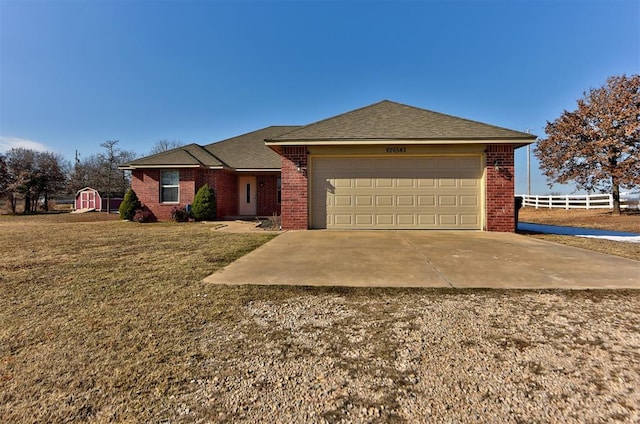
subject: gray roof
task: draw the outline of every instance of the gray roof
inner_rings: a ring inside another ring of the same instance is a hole
[[[150,168],[173,167],[173,168],[184,167],[222,168],[241,169],[280,169],[280,156],[265,145],[264,140],[280,135],[298,128],[300,126],[273,126],[204,146],[192,144],[135,160],[129,163],[120,165],[120,169]]]
[[[298,126],[272,126],[263,129],[204,146],[207,151],[221,160],[228,166],[235,169],[280,169],[281,165],[281,156],[266,146],[264,140],[270,138],[276,137],[301,127]]]
[[[273,126],[203,146],[192,144],[154,155],[145,157],[120,166],[121,169],[172,167],[189,167],[228,168],[237,170],[262,169],[280,169],[280,155],[265,145],[265,139],[271,147],[278,149],[278,145],[320,142],[336,143],[354,141],[426,141],[456,141],[471,142],[494,141],[515,142],[520,145],[530,144],[537,136],[525,133],[385,100],[380,102],[304,126]]]
[[[457,117],[414,107],[390,101],[385,100],[374,104],[304,126],[294,131],[273,138],[266,141],[276,144],[292,141],[338,141],[361,140],[502,140],[529,139],[534,140],[536,136],[529,134]]]
[[[222,167],[223,163],[201,146],[196,144],[191,144],[170,150],[149,156],[138,159],[126,164],[122,164],[119,168],[172,167]]]

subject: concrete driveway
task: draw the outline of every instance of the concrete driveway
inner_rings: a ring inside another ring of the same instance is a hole
[[[295,285],[378,287],[511,288],[550,288],[575,289],[598,288],[640,288],[640,262],[507,233],[436,231],[289,231],[281,235],[218,272],[206,278],[205,282],[231,284]]]

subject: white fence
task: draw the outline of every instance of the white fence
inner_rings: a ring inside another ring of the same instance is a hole
[[[576,209],[613,209],[613,196],[610,194],[592,194],[590,195],[552,195],[548,196],[534,195],[517,195],[523,198],[523,206],[527,206],[537,208],[553,208]],[[638,207],[638,199],[633,199],[631,196],[627,197],[621,195],[621,208]]]

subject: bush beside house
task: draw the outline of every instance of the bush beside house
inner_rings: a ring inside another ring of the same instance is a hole
[[[207,183],[199,189],[194,198],[191,211],[192,215],[196,221],[208,220],[212,220],[216,218],[216,197],[215,192]]]
[[[133,220],[137,210],[140,210],[142,206],[135,192],[131,189],[129,189],[126,194],[119,208],[119,215],[121,219],[126,220]]]

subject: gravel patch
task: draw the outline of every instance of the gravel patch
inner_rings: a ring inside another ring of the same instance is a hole
[[[319,423],[384,422],[640,422],[640,296],[633,292],[608,292],[394,291],[343,292],[332,290],[310,292],[273,301],[258,294],[243,304],[239,322],[214,323],[201,341],[202,350],[213,353],[199,365],[200,374],[191,380],[191,390],[173,401],[184,406],[180,412],[184,418],[213,417],[222,422],[315,422]]]

